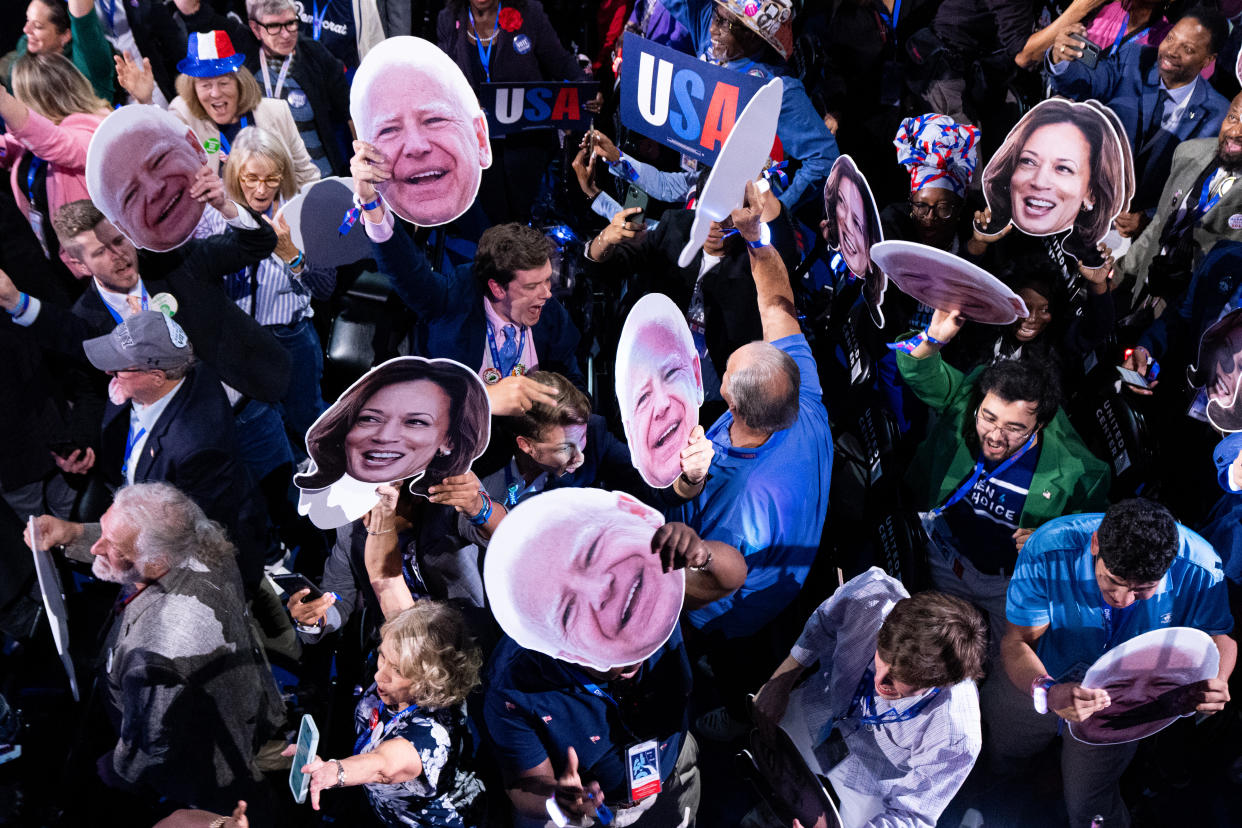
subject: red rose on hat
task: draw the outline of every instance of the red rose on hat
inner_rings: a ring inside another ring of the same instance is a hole
[[[520,29],[523,23],[523,18],[518,10],[511,8],[502,8],[498,16],[498,22],[500,27],[506,31],[510,32],[514,32]]]

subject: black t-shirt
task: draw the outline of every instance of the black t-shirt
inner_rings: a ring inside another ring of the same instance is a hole
[[[357,46],[357,23],[354,18],[352,0],[295,0],[298,16],[301,21],[301,32],[307,36],[322,43],[335,56],[342,61],[351,73],[356,70],[360,62]]]

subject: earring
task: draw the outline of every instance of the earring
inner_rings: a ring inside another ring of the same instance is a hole
[[[438,456],[446,457],[451,455],[451,449],[440,449],[436,451]]]
[[[1094,205],[1089,202],[1084,202],[1083,207],[1084,212],[1090,212],[1094,209]]]

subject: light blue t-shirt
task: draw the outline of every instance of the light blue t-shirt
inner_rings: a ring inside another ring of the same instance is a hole
[[[734,545],[745,557],[749,572],[743,586],[734,594],[687,614],[692,625],[706,631],[721,631],[731,638],[752,634],[777,615],[798,594],[817,552],[828,506],[833,449],[828,417],[823,401],[816,365],[805,337],[801,333],[771,343],[793,357],[800,374],[798,418],[790,428],[774,433],[761,447],[741,449],[732,447],[729,432],[734,417],[726,411],[706,433],[715,448],[710,475],[700,496],[672,511],[668,519],[687,523],[704,538]]]
[[[1221,561],[1209,543],[1199,535],[1178,523],[1180,549],[1154,594],[1121,611],[1106,605],[1095,576],[1095,563],[1090,551],[1091,537],[1102,521],[1102,512],[1059,517],[1043,525],[1030,536],[1021,551],[1007,594],[1007,619],[1015,625],[1036,627],[1048,624],[1049,628],[1038,640],[1036,650],[1048,673],[1059,681],[1077,681],[1104,652],[1144,632],[1174,626],[1194,627],[1210,635],[1228,634],[1233,628]]]

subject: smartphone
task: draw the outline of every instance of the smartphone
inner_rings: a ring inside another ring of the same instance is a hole
[[[645,210],[649,202],[649,195],[640,188],[631,183],[627,191],[622,209],[637,207],[641,208],[640,212],[632,215],[627,219],[627,224],[636,230],[644,228]]]
[[[1117,365],[1117,370],[1125,383],[1146,389],[1149,385],[1147,378],[1135,371]]]
[[[299,804],[303,804],[306,800],[310,782],[310,774],[302,774],[302,768],[309,763],[316,753],[319,740],[319,733],[311,715],[305,713],[302,718],[297,743],[297,748],[292,761],[289,778],[289,785],[295,801]]]
[[[1078,62],[1082,64],[1088,69],[1093,69],[1097,66],[1101,51],[1101,47],[1088,39],[1084,34],[1072,34],[1070,37],[1081,42],[1082,57],[1078,58]]]
[[[281,573],[268,575],[278,589],[288,595],[292,595],[303,589],[310,589],[309,593],[301,599],[300,603],[306,603],[319,599],[324,593],[316,585],[303,575],[299,573]]]

